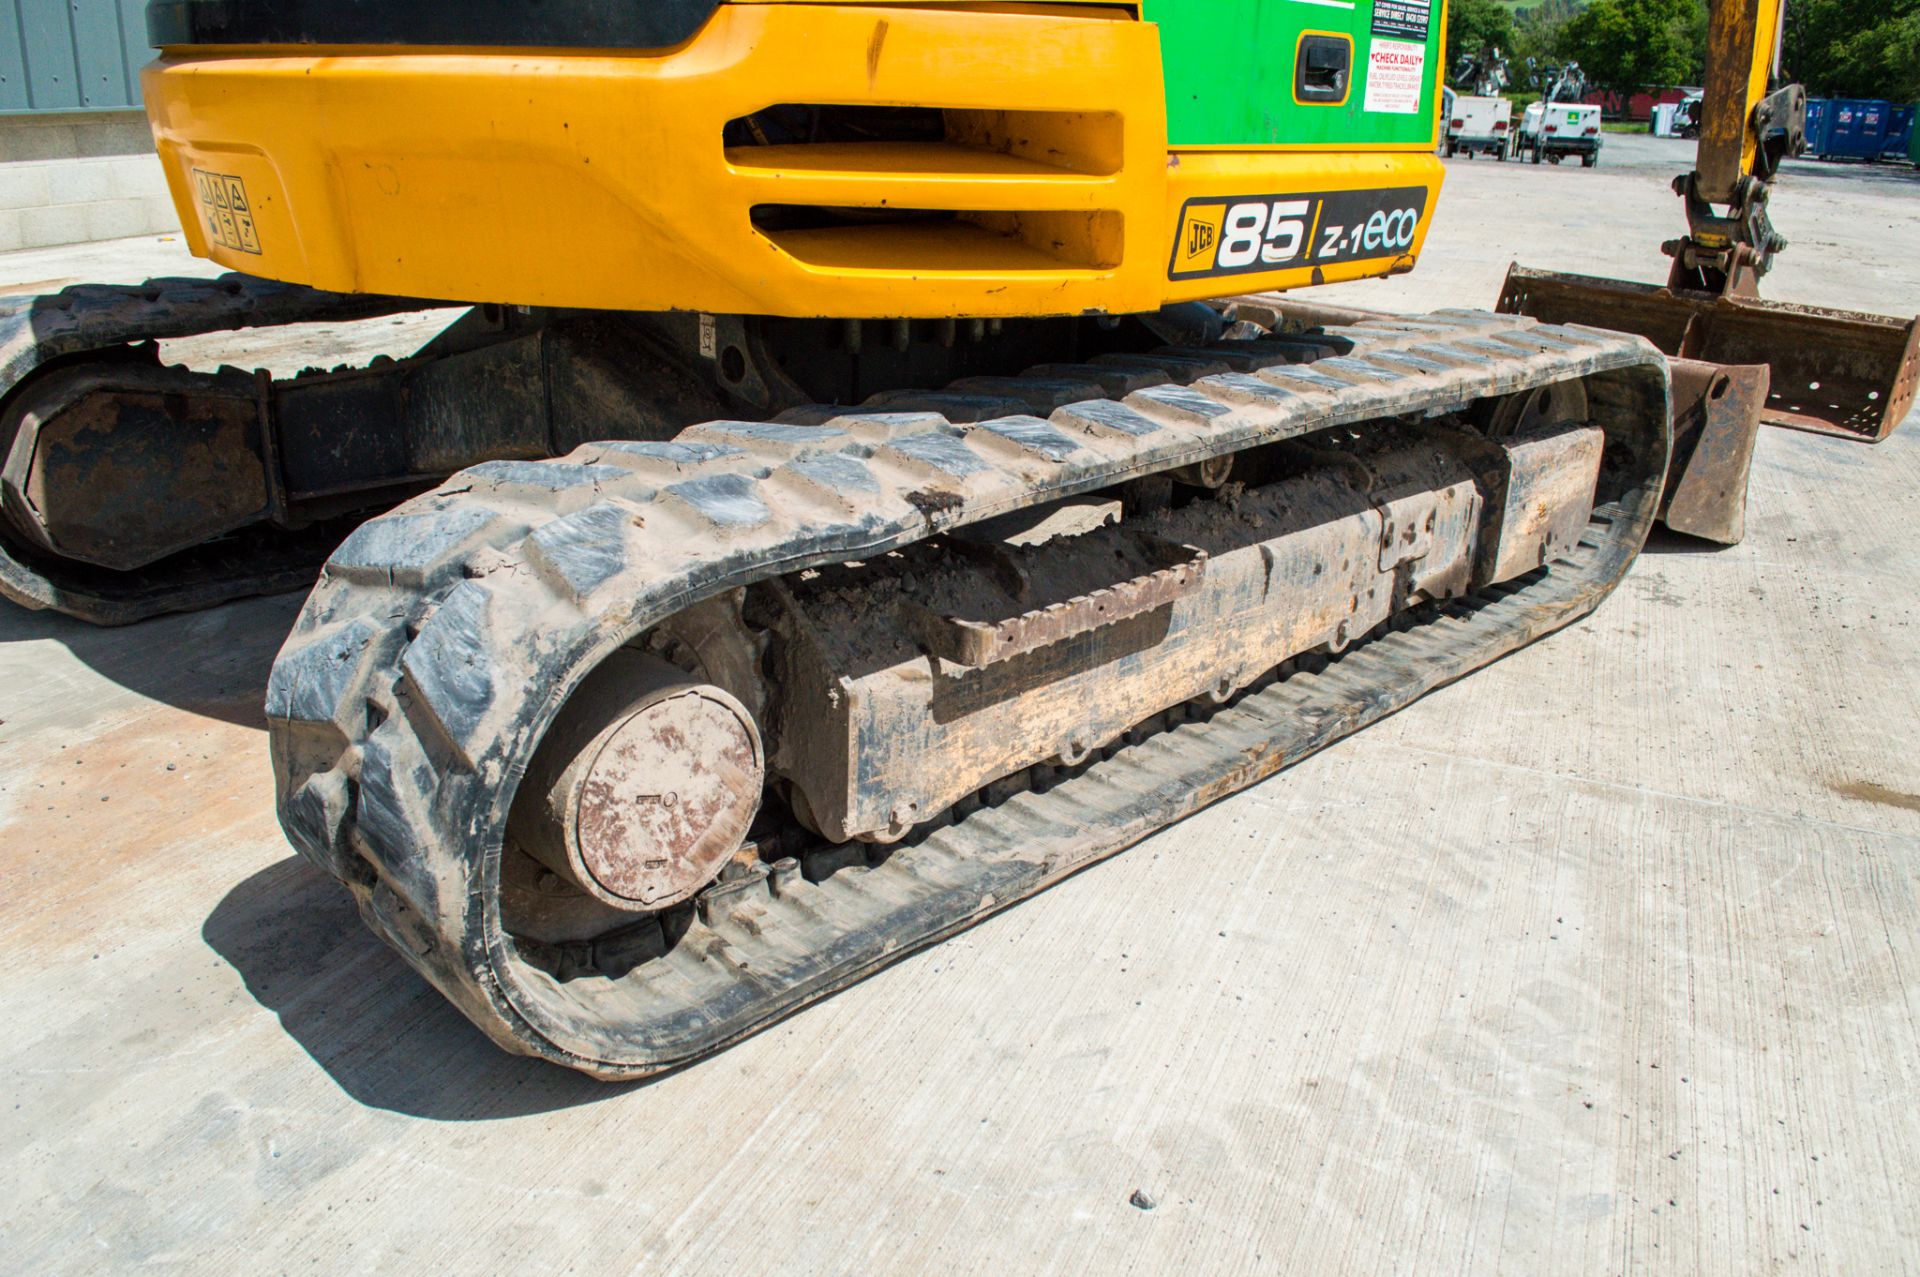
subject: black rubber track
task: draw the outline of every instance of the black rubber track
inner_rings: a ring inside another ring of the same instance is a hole
[[[373,295],[336,294],[232,273],[218,278],[161,278],[130,286],[88,284],[0,303],[0,405],[11,399],[35,372],[57,361],[67,365],[87,355],[115,360],[133,343],[249,328],[312,322],[342,322],[428,308],[436,303]],[[0,523],[0,596],[32,609],[54,609],[97,624],[125,624],[159,614],[205,607],[236,598],[306,586],[338,534],[319,528],[313,536],[268,529],[177,555],[135,572],[119,573],[61,560],[20,542]],[[0,436],[0,457],[12,440]]]
[[[1307,335],[1108,360],[886,403],[886,410],[799,410],[785,424],[705,423],[666,443],[591,444],[556,462],[488,462],[360,528],[331,559],[271,675],[267,705],[282,824],[296,848],[350,886],[368,923],[502,1046],[608,1077],[644,1076],[694,1059],[984,916],[1591,610],[1625,573],[1649,529],[1667,464],[1667,368],[1642,339],[1478,312],[1448,312]],[[793,885],[777,900],[758,877],[727,885],[673,950],[621,975],[560,980],[528,960],[502,926],[498,900],[503,827],[515,787],[548,722],[587,671],[654,622],[705,596],[812,565],[872,555],[962,523],[1265,442],[1402,413],[1461,409],[1474,400],[1582,376],[1608,443],[1591,543],[1518,589],[1497,588],[1417,628],[1387,635],[1317,674],[1296,674],[1214,717],[1141,742],[1051,790],[980,811],[893,853],[874,869]],[[1125,389],[1160,375],[1177,383]]]

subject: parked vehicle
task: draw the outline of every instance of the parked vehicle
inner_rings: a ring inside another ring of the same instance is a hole
[[[1700,135],[1700,115],[1703,97],[1688,97],[1675,106],[1672,128],[1672,135],[1684,139],[1697,139]]]
[[[1597,164],[1602,144],[1601,109],[1581,103],[1537,102],[1528,106],[1523,114],[1518,139],[1518,153],[1537,164],[1544,160],[1557,165],[1566,156],[1578,156],[1583,166],[1592,167]]]
[[[1512,103],[1506,98],[1466,95],[1458,95],[1455,99],[1448,125],[1446,155],[1464,154],[1469,157],[1477,153],[1489,154],[1503,161],[1512,153]]]

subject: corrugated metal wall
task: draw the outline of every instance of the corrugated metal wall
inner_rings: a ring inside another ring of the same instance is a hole
[[[138,71],[153,55],[147,44],[143,0],[0,0],[0,114],[123,109],[139,105]]]

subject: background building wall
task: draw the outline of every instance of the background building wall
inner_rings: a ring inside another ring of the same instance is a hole
[[[143,0],[0,0],[0,251],[179,230],[140,103],[137,73],[153,54],[146,41]]]

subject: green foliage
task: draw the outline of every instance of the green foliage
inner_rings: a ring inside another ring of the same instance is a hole
[[[1447,56],[1451,64],[1457,65],[1462,56],[1479,56],[1495,48],[1510,54],[1514,46],[1514,25],[1510,12],[1495,0],[1453,0],[1449,7],[1446,37]]]
[[[1593,84],[1627,93],[1645,86],[1699,83],[1704,76],[1705,26],[1704,0],[1595,0],[1567,22],[1559,37],[1559,55],[1577,60]]]
[[[1920,0],[1796,0],[1788,6],[1783,55],[1785,77],[1802,82],[1812,96],[1877,98],[1908,102],[1920,99]]]
[[[1556,63],[1564,60],[1561,44],[1566,25],[1582,10],[1584,0],[1538,0],[1514,10],[1514,58],[1517,65],[1524,64],[1525,59],[1532,58],[1541,63]]]
[[[1544,63],[1578,60],[1596,85],[1619,90],[1703,82],[1707,26],[1707,0],[1501,0],[1512,9],[1511,53],[1516,71],[1528,56]],[[1782,49],[1783,78],[1805,84],[1811,96],[1880,98],[1901,102],[1920,101],[1920,0],[1790,0]]]

